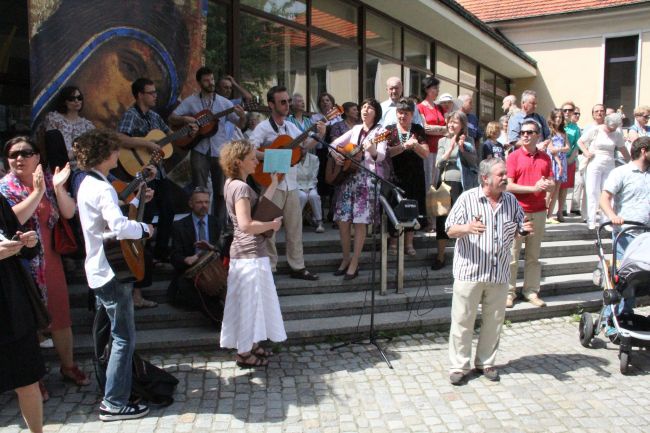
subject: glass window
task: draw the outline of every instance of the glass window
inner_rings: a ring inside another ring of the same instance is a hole
[[[408,63],[416,66],[420,66],[429,69],[430,67],[430,43],[410,33],[405,32],[404,47],[404,60]]]
[[[460,75],[459,80],[461,84],[465,84],[476,88],[477,63],[462,57],[460,59]]]
[[[366,34],[366,47],[376,51],[385,55],[391,56],[397,59],[401,59],[401,28],[382,18],[372,13],[367,13]]]
[[[242,5],[247,5],[271,14],[290,20],[300,22],[306,25],[306,14],[307,8],[305,0],[240,0]]]
[[[439,95],[442,95],[443,93],[447,93],[451,95],[455,100],[458,94],[458,87],[457,85],[444,80],[440,80],[439,93]]]
[[[436,49],[436,74],[442,76],[455,80],[458,80],[458,55],[453,51],[437,44]]]
[[[502,99],[509,94],[508,90],[508,86],[507,82],[505,78],[497,75],[496,80],[496,96]]]
[[[241,81],[250,92],[259,96],[265,102],[265,92],[274,85],[284,85],[290,94],[296,92],[306,94],[306,32],[299,31],[280,24],[242,13],[240,31],[240,55]]]
[[[355,5],[346,3],[336,0],[312,0],[311,25],[342,37],[356,42],[358,29],[357,7]]]
[[[492,72],[484,68],[480,68],[480,90],[481,94],[487,93],[491,95],[495,95],[494,94],[495,74]]]
[[[487,123],[495,119],[495,99],[490,96],[484,96],[482,95],[480,99],[480,104],[478,118],[479,116],[481,126],[484,128]]]
[[[404,70],[405,81],[404,84],[404,96],[410,97],[411,96],[417,96],[421,100],[424,96],[424,92],[422,89],[422,82],[425,77],[431,75],[431,73],[418,70],[411,68],[405,67]]]
[[[213,69],[217,77],[227,73],[227,54],[228,50],[227,39],[227,27],[228,6],[214,2],[208,2],[206,42],[205,57],[205,64]]]
[[[318,36],[312,35],[311,40],[310,91],[311,107],[315,110],[317,98],[319,94],[326,91],[333,95],[338,104],[348,101],[357,101],[359,93],[358,85],[359,81],[359,66],[358,62],[359,54],[357,47],[338,44]]]
[[[638,39],[638,35],[606,39],[605,48],[604,100],[604,104],[615,109],[621,107],[626,116],[625,122],[629,124],[629,119],[634,119],[633,112],[636,101],[637,71]]]
[[[401,65],[392,62],[387,60],[368,55],[366,59],[366,67],[365,88],[364,97],[373,97],[380,101],[382,101],[388,98],[386,90],[386,82],[388,78],[394,76],[401,77]]]

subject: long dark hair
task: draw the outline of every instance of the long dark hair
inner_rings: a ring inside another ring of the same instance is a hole
[[[547,122],[549,127],[553,133],[565,133],[565,121],[563,113],[560,108],[554,108],[550,113],[549,118]],[[557,128],[555,125],[555,118],[559,115],[561,118],[561,123]]]

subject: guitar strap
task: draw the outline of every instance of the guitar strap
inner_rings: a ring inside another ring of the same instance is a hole
[[[274,120],[272,116],[269,116],[268,121],[275,133],[279,135],[280,134],[278,125],[277,124]]]

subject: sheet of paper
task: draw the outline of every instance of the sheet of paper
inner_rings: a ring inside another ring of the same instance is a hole
[[[263,172],[268,173],[280,173],[285,174],[289,171],[291,164],[292,151],[289,149],[267,149],[264,153],[264,159]]]

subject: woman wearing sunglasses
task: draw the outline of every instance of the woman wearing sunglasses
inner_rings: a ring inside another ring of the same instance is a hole
[[[8,160],[10,172],[0,180],[0,193],[7,199],[20,223],[28,230],[35,230],[40,240],[39,253],[29,261],[29,268],[42,294],[52,319],[50,330],[55,349],[61,362],[60,372],[64,379],[73,381],[76,385],[89,385],[89,379],[74,362],[73,351],[73,341],[68,290],[61,257],[53,248],[52,231],[59,218],[71,219],[74,215],[76,207],[74,200],[68,195],[65,184],[70,174],[69,163],[62,169],[56,168],[53,176],[47,171],[43,171],[38,150],[28,137],[18,136],[6,142],[3,156]],[[47,392],[41,382],[41,389],[44,401],[48,399]]]
[[[84,98],[78,87],[74,86],[67,86],[62,88],[56,98],[54,106],[55,110],[47,114],[44,121],[44,127],[45,131],[58,130],[63,137],[67,151],[68,160],[71,162],[72,168],[76,168],[72,146],[74,139],[84,133],[95,128],[92,122],[80,115],[83,105]]]
[[[634,142],[637,138],[650,135],[650,126],[648,125],[650,118],[650,106],[640,106],[634,109],[634,124],[629,128],[628,137],[628,142],[630,143]]]

